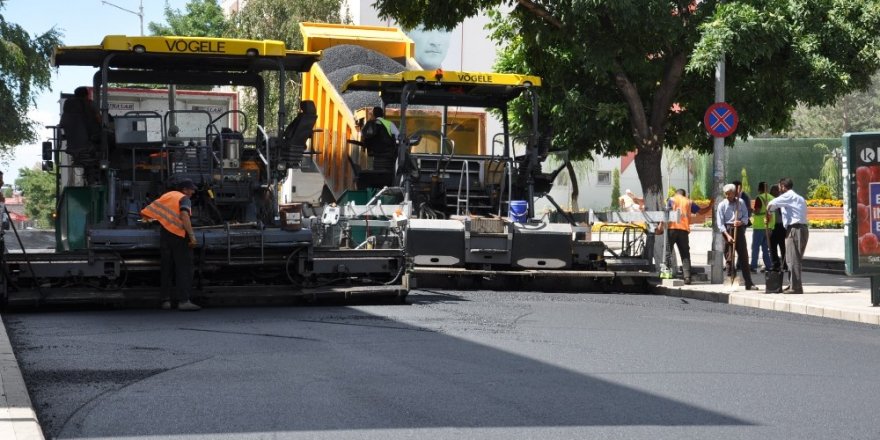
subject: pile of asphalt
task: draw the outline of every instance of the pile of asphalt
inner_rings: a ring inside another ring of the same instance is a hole
[[[329,80],[338,91],[343,84],[355,74],[359,73],[380,74],[388,74],[397,73],[405,70],[405,66],[386,56],[370,49],[353,45],[338,45],[324,50],[319,64]],[[350,91],[340,94],[348,107],[353,110],[366,107],[381,106],[382,102],[377,92]]]

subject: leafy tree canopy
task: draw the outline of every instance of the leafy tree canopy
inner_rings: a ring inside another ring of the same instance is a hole
[[[17,24],[9,22],[0,13],[0,150],[5,152],[22,143],[35,141],[37,137],[35,122],[29,119],[27,115],[29,107],[34,104],[36,96],[50,85],[51,72],[50,59],[54,47],[59,43],[60,33],[54,28],[42,34],[32,36]],[[0,0],[0,12],[5,7],[5,0]]]
[[[317,22],[338,23],[342,21],[340,14],[341,0],[249,0],[240,11],[230,17],[231,26],[230,33],[232,37],[263,40],[270,39],[284,41],[289,49],[300,49],[303,45],[303,40],[299,30],[299,22]],[[266,101],[266,125],[270,132],[279,129],[278,124],[277,111],[279,98],[277,94],[278,86],[278,75],[274,73],[265,73],[267,94]],[[291,78],[286,78],[289,84],[286,88],[287,120],[294,114],[300,90],[299,85]],[[253,96],[243,101],[243,110],[249,115],[256,115],[256,98],[251,89],[247,91]]]
[[[876,0],[744,0],[738,1],[644,0],[639,2],[615,0],[451,0],[442,3],[428,0],[377,0],[375,5],[382,16],[392,17],[406,27],[422,22],[428,27],[449,27],[490,7],[515,6],[510,14],[493,13],[493,39],[505,46],[498,63],[499,70],[525,72],[543,76],[546,85],[540,90],[545,122],[553,132],[556,148],[567,147],[575,158],[593,154],[618,155],[637,149],[636,166],[649,207],[659,208],[662,180],[660,166],[663,146],[711,151],[711,141],[701,124],[704,111],[714,100],[714,71],[717,59],[726,56],[726,97],[740,114],[739,138],[769,130],[780,131],[790,124],[792,111],[799,102],[814,105],[828,104],[849,92],[867,87],[872,73],[880,66],[880,40],[875,30],[880,27],[880,3]],[[524,108],[514,107],[515,118],[524,118]]]
[[[780,134],[787,137],[838,137],[847,132],[880,131],[880,73],[873,75],[871,86],[865,91],[857,91],[840,98],[833,105],[812,107],[802,104],[798,105],[792,116],[793,123],[791,127]]]
[[[19,177],[15,181],[15,185],[22,189],[22,194],[26,197],[25,209],[25,213],[35,221],[38,227],[43,228],[49,228],[53,227],[53,220],[52,216],[54,212],[56,200],[55,196],[56,192],[55,177],[54,173],[47,172],[37,169],[20,168],[19,171]]]
[[[169,2],[165,3],[164,13],[167,24],[151,22],[147,26],[152,35],[172,36],[219,37],[226,35],[229,25],[217,0],[191,0],[186,5],[186,13],[171,8]]]

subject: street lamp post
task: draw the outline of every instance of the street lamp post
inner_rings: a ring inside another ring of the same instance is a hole
[[[108,1],[102,0],[102,4],[108,5],[124,11],[135,15],[139,17],[140,21],[140,35],[142,36],[144,35],[143,22],[144,17],[143,8],[143,0],[140,0],[139,8],[137,12],[129,9],[124,8]]]
[[[686,173],[687,193],[688,197],[692,199],[691,182],[692,162],[695,156],[694,151],[689,148],[684,151],[684,156],[686,160]]]

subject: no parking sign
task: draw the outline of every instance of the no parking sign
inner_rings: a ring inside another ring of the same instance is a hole
[[[738,115],[735,109],[730,105],[724,102],[718,102],[711,105],[707,110],[704,116],[704,125],[709,133],[716,137],[728,137],[734,133],[738,125]]]

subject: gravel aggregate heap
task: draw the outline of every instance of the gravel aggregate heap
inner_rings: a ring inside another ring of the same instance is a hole
[[[405,66],[386,56],[370,49],[353,45],[337,45],[323,51],[322,59],[319,64],[330,81],[337,90],[356,73],[383,74],[397,73],[405,70]],[[382,104],[377,92],[351,91],[340,94],[348,107],[353,110],[366,107],[381,106]]]

